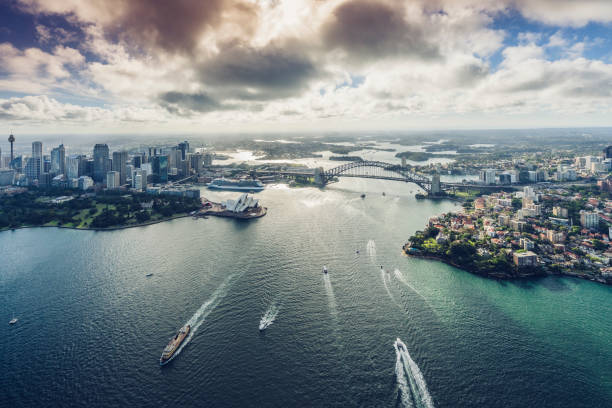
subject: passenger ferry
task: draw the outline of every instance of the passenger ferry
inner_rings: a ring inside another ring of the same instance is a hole
[[[160,365],[162,366],[168,363],[173,357],[180,346],[184,341],[188,335],[190,331],[190,325],[186,325],[179,330],[179,331],[170,341],[163,351],[160,360]]]

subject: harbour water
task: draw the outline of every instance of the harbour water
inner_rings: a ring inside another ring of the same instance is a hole
[[[484,279],[436,262],[406,258],[400,249],[414,230],[423,228],[429,216],[454,209],[455,202],[415,200],[416,186],[388,181],[347,179],[323,189],[273,186],[256,195],[268,209],[268,216],[250,222],[221,218],[197,219],[186,218],[140,228],[103,232],[43,228],[1,232],[0,301],[1,388],[0,407],[60,406],[117,407],[131,406],[234,407],[352,406],[377,407],[612,407],[612,287],[579,280],[558,277],[510,283]],[[180,327],[189,322],[193,329],[175,359],[163,368],[158,363],[161,350]],[[235,197],[237,193],[205,191],[207,197],[216,202]],[[260,333],[259,326],[265,316],[270,324]],[[13,314],[20,319],[16,325],[7,325]],[[325,264],[330,274],[321,273]]]

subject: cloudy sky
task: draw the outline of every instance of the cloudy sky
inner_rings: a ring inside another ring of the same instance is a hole
[[[612,126],[612,0],[119,0],[0,0],[0,125],[17,133],[94,133],[292,131]]]

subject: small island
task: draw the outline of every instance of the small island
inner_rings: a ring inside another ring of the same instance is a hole
[[[413,161],[418,162],[422,162],[426,161],[430,159],[439,158],[455,158],[457,155],[447,154],[443,154],[424,152],[418,152],[407,151],[401,152],[396,154],[395,157],[402,158]]]
[[[329,160],[334,161],[340,161],[357,162],[364,161],[362,160],[364,159],[359,156],[331,156],[330,155]]]

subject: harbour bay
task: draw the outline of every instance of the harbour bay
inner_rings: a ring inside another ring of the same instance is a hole
[[[15,313],[20,318],[16,326],[1,325],[4,370],[0,377],[4,392],[0,399],[3,406],[111,406],[169,404],[188,406],[402,406],[406,392],[398,383],[398,360],[409,378],[415,374],[395,352],[394,343],[399,337],[421,373],[435,407],[587,407],[612,405],[612,334],[610,287],[579,280],[555,277],[515,282],[502,282],[478,277],[440,263],[402,256],[401,245],[432,216],[458,208],[452,201],[416,201],[409,185],[386,181],[344,180],[324,189],[271,186],[256,196],[269,209],[266,217],[250,222],[227,219],[180,219],[140,228],[103,232],[45,228],[0,232],[3,255],[0,283],[3,316],[7,322]],[[181,326],[195,317],[200,325],[178,356],[162,369],[158,363],[162,348]],[[273,302],[280,308],[273,324],[262,333],[257,329],[261,318]],[[235,197],[237,193],[204,191],[203,195],[216,202]],[[329,268],[329,283],[320,271],[324,264]]]

